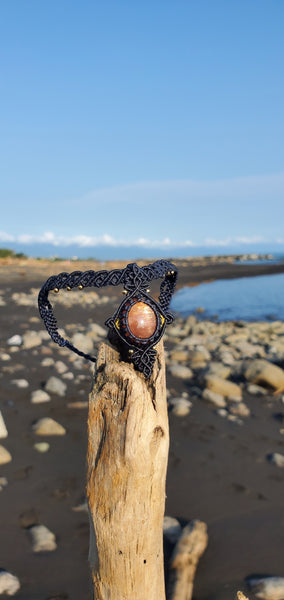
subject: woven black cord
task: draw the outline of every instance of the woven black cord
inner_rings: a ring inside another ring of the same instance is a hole
[[[51,276],[42,287],[39,293],[38,300],[39,313],[44,322],[46,328],[51,337],[59,346],[68,348],[77,354],[93,362],[96,362],[96,358],[79,350],[68,341],[61,336],[58,331],[58,326],[48,295],[51,290],[72,289],[81,286],[84,288],[89,287],[95,287],[99,288],[110,285],[115,286],[122,284],[126,290],[131,291],[136,288],[145,291],[151,281],[165,276],[165,279],[161,282],[160,291],[159,302],[163,311],[167,310],[171,300],[175,287],[178,271],[176,266],[168,261],[160,260],[150,264],[139,268],[135,262],[128,265],[123,269],[115,269],[111,271],[97,271],[89,270],[84,272],[76,271],[69,273],[63,272],[57,275]]]

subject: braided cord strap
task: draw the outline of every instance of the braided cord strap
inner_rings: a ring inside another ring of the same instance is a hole
[[[46,281],[39,292],[38,301],[39,313],[52,340],[62,347],[66,347],[81,356],[95,363],[96,358],[79,350],[66,339],[62,337],[58,331],[57,321],[54,315],[52,306],[48,297],[50,291],[58,291],[62,289],[70,290],[77,288],[116,286],[122,284],[127,293],[127,297],[123,301],[112,319],[106,320],[106,325],[115,331],[117,337],[127,346],[128,352],[134,355],[127,358],[133,362],[137,369],[142,371],[148,378],[152,371],[153,360],[156,353],[152,346],[159,340],[163,332],[164,324],[169,323],[173,320],[173,316],[168,309],[175,287],[178,271],[175,265],[165,260],[160,260],[140,268],[136,263],[130,263],[123,269],[95,271],[91,270],[83,272],[77,271],[70,273],[63,272],[52,276]],[[155,313],[157,322],[160,326],[150,338],[138,338],[129,329],[127,324],[124,329],[120,323],[120,313],[123,308],[126,313],[125,302],[129,310],[135,301],[148,305]],[[164,277],[160,287],[160,294],[157,304],[148,294],[148,286],[151,281]]]

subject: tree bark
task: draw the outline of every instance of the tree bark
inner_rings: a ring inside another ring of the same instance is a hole
[[[168,455],[169,439],[163,342],[157,345],[157,357],[151,378],[147,381],[144,375],[134,370],[132,365],[119,361],[118,353],[104,343],[100,345],[94,384],[90,397],[88,423],[88,451],[87,494],[90,518],[90,544],[89,559],[92,575],[95,600],[165,600],[163,554],[163,521],[165,502],[165,485]]]

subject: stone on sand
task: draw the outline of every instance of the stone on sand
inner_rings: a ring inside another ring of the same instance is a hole
[[[28,387],[29,387],[29,382],[25,379],[14,379],[10,382],[15,385],[20,389],[24,389]]]
[[[49,367],[53,366],[55,362],[53,358],[49,357],[47,357],[43,359],[41,363],[41,366],[48,367]]]
[[[164,536],[170,543],[175,544],[178,540],[180,536],[182,531],[182,527],[177,519],[169,516],[164,516],[163,525],[163,534]]]
[[[23,336],[23,348],[26,349],[30,349],[35,347],[41,345],[42,341],[40,334],[36,331],[27,331]]]
[[[8,433],[3,416],[0,410],[0,439],[4,439],[4,438],[8,437]]]
[[[9,572],[4,569],[0,569],[0,595],[4,595],[11,596],[15,595],[16,593],[20,588],[20,584],[19,580],[16,576]]]
[[[45,390],[48,392],[56,394],[62,397],[65,396],[67,386],[62,380],[57,377],[53,376],[51,376],[47,381],[45,385]]]
[[[191,369],[190,368],[183,365],[177,364],[171,364],[169,368],[170,373],[175,377],[185,380],[189,380],[193,378],[193,373]]]
[[[56,421],[49,417],[44,417],[35,422],[32,427],[33,431],[38,435],[48,436],[51,435],[59,435],[61,436],[66,434],[66,429],[60,424]]]
[[[250,382],[257,384],[263,384],[272,387],[276,389],[284,388],[284,370],[277,366],[263,359],[259,359],[247,362],[247,367],[245,371],[245,378]]]
[[[284,577],[270,576],[265,577],[252,577],[247,579],[247,582],[256,597],[262,600],[283,600],[284,596]]]
[[[0,492],[3,491],[4,488],[8,485],[8,481],[6,477],[0,477]]]
[[[47,442],[39,442],[34,444],[34,448],[40,453],[46,453],[50,448],[50,444]]]
[[[202,394],[203,399],[207,401],[217,407],[225,407],[226,405],[226,401],[223,395],[212,390],[207,388],[206,387]]]
[[[249,384],[246,389],[249,394],[254,395],[259,395],[263,396],[267,395],[267,390],[264,388],[256,384]]]
[[[31,397],[31,402],[32,404],[36,404],[48,402],[51,400],[50,395],[45,391],[41,389],[39,389],[34,391],[33,390]]]
[[[229,366],[225,365],[221,362],[211,362],[209,365],[208,371],[207,373],[211,375],[215,375],[220,378],[222,379],[226,379],[230,376],[231,372],[231,368]]]
[[[44,525],[35,525],[29,528],[29,534],[32,539],[32,548],[35,553],[48,551],[48,552],[56,550],[57,547],[55,535]]]
[[[4,446],[0,445],[0,465],[3,465],[8,463],[11,462],[12,458],[11,454],[10,453]]]
[[[281,468],[284,468],[284,455],[280,453],[275,452],[268,455],[267,458],[269,461],[270,462]]]
[[[241,401],[242,395],[242,391],[240,387],[236,384],[230,381],[221,378],[215,375],[205,375],[205,384],[208,389],[221,395],[227,398],[232,401]]]
[[[7,340],[7,344],[11,346],[19,346],[23,343],[23,339],[21,335],[17,334],[16,334]]]
[[[72,340],[72,344],[80,350],[85,353],[92,353],[93,351],[93,343],[91,338],[86,336],[85,334],[81,333],[78,332],[73,335]]]
[[[192,403],[188,400],[184,398],[174,398],[176,399],[172,399],[170,403],[172,407],[172,413],[176,415],[177,416],[185,416],[189,413],[192,406]]]

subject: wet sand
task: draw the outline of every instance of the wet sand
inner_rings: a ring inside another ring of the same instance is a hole
[[[16,574],[21,581],[21,589],[15,596],[21,600],[44,600],[51,599],[90,600],[92,596],[88,564],[89,527],[87,513],[72,510],[83,500],[85,484],[86,426],[87,409],[72,409],[67,407],[67,401],[87,400],[92,380],[88,363],[73,373],[87,375],[82,382],[68,381],[66,397],[53,396],[50,403],[34,405],[30,401],[31,392],[42,387],[50,375],[57,375],[53,367],[42,367],[41,362],[45,355],[64,362],[72,369],[69,353],[47,341],[43,346],[16,352],[8,362],[1,362],[0,405],[9,433],[8,438],[0,441],[12,454],[13,461],[0,467],[0,477],[7,477],[8,484],[0,494],[1,514],[0,567]],[[244,578],[252,573],[283,575],[284,524],[283,511],[283,491],[284,471],[269,464],[264,457],[271,452],[284,452],[284,438],[279,431],[279,417],[284,411],[282,400],[269,394],[265,397],[244,397],[253,415],[240,426],[219,417],[213,409],[202,402],[195,402],[189,416],[179,417],[169,413],[171,441],[167,482],[166,514],[177,517],[183,521],[195,518],[203,520],[208,524],[209,546],[198,568],[194,590],[195,600],[223,600],[233,598],[237,588],[246,591]],[[9,350],[6,341],[11,335],[42,329],[42,324],[33,320],[38,316],[36,307],[20,306],[9,300],[14,291],[29,291],[31,287],[40,287],[48,275],[64,270],[73,271],[74,266],[57,264],[36,267],[16,265],[0,267],[0,282],[7,304],[1,308],[0,348],[3,353]],[[284,272],[284,265],[226,265],[181,267],[179,285],[190,285],[204,280]],[[61,324],[96,322],[102,325],[117,305],[118,289],[107,288],[102,292],[112,295],[112,302],[95,309],[76,307],[66,309],[58,306],[57,315]],[[45,454],[40,454],[32,447],[36,440],[31,428],[33,421],[44,416],[50,416],[67,428],[67,435],[49,438],[50,450]],[[54,553],[33,554],[27,528],[36,522],[42,523],[56,534],[58,547]],[[167,387],[176,394],[189,390],[188,384],[169,375],[167,379]],[[29,381],[28,389],[17,389],[10,380],[23,377]],[[170,350],[172,342],[166,341],[166,349]]]

